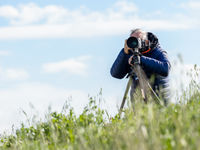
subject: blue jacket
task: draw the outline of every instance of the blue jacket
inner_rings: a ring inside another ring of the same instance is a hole
[[[162,90],[162,96],[164,99],[164,101],[166,104],[169,96],[169,88],[168,90],[169,85],[168,82],[169,82],[168,78],[170,67],[170,63],[167,57],[167,53],[164,51],[162,49],[159,45],[158,43],[155,48],[149,52],[145,54],[140,57],[141,63],[141,65],[146,75],[149,79],[153,76],[154,76],[154,80],[153,83],[151,83],[152,88],[156,91],[158,92]],[[125,77],[131,70],[131,66],[128,64],[128,60],[131,56],[131,54],[126,54],[124,53],[124,49],[122,49],[119,54],[113,65],[110,71],[112,76],[116,78],[121,79]],[[135,81],[137,77],[133,77],[133,84],[137,83]],[[136,85],[135,85],[131,87],[136,87]]]

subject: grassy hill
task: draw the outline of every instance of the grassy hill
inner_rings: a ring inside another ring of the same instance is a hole
[[[91,97],[88,104],[80,115],[76,116],[72,107],[67,107],[63,113],[52,112],[46,117],[46,121],[33,123],[30,127],[25,127],[24,123],[23,125],[11,135],[7,135],[1,136],[0,149],[5,150],[62,150],[66,149],[73,150],[117,150],[115,149],[126,150],[169,150],[173,149],[178,150],[200,149],[200,87],[194,80],[190,85],[188,90],[180,98],[180,102],[174,104],[170,104],[166,107],[162,107],[152,103],[145,104],[140,101],[136,101],[134,113],[131,109],[127,108],[121,117],[117,116],[110,118],[106,111],[99,108],[94,98]]]

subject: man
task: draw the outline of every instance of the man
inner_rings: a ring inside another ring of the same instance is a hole
[[[167,53],[161,48],[157,38],[155,35],[149,32],[146,32],[140,29],[136,29],[131,31],[130,37],[134,37],[143,41],[145,41],[145,46],[143,49],[139,49],[139,51],[140,55],[134,56],[131,49],[127,44],[127,40],[125,40],[124,48],[121,50],[112,67],[110,71],[112,76],[116,78],[120,79],[124,78],[127,74],[131,72],[131,66],[134,65],[134,59],[137,58],[140,65],[143,69],[148,79],[152,79],[153,77],[153,81],[150,83],[154,91],[164,100],[164,104],[167,105],[169,97],[169,89],[168,78],[170,67],[170,63],[167,57]],[[138,84],[138,79],[136,75],[133,75],[133,82],[131,88],[131,94],[132,96]]]

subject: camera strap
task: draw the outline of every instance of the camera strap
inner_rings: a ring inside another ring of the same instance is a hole
[[[151,48],[150,48],[147,50],[140,53],[144,54],[147,53],[151,51]]]

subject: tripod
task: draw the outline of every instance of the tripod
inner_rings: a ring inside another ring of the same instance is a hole
[[[131,66],[131,70],[132,70],[130,74],[129,75],[129,80],[127,84],[125,92],[123,98],[120,108],[120,110],[119,114],[121,114],[123,108],[126,100],[127,98],[128,93],[132,83],[133,83],[133,74],[134,74],[138,77],[140,90],[141,92],[142,98],[146,104],[148,101],[148,97],[147,97],[150,92],[151,92],[154,97],[155,97],[154,99],[157,104],[162,105],[161,101],[155,92],[152,88],[149,82],[148,81],[146,76],[141,66],[140,67],[140,62],[136,60],[133,64],[133,66]],[[133,53],[133,55],[138,55],[135,57],[139,57],[138,54],[139,54],[138,49],[134,49],[136,50]]]

